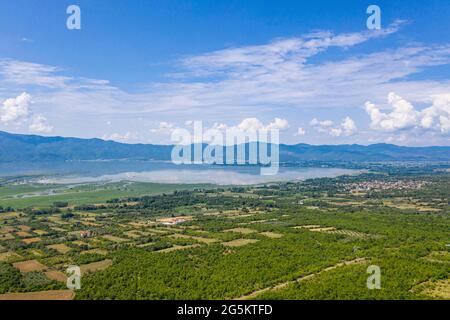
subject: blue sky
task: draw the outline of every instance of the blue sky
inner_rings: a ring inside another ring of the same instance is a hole
[[[202,120],[205,127],[245,129],[276,127],[280,129],[282,142],[289,143],[335,144],[350,143],[368,144],[382,142],[404,145],[450,145],[450,8],[450,3],[445,0],[407,2],[403,1],[217,1],[116,1],[9,0],[0,2],[0,131],[83,137],[97,137],[125,142],[170,143],[170,133],[177,128],[188,126],[189,121]],[[368,30],[366,9],[371,3],[381,7],[382,30]],[[66,9],[71,3],[81,7],[81,30],[68,30]]]

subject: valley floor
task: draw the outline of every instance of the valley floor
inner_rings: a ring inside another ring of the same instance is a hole
[[[56,197],[49,193],[55,186],[4,183],[0,188],[0,299],[402,299],[448,299],[450,287],[450,215],[448,193],[450,179],[448,174],[384,174],[368,174],[308,180],[301,182],[242,187],[191,186],[187,188],[140,183],[127,183],[104,186],[93,185],[58,189]],[[74,265],[81,268],[81,290],[66,290],[67,268]],[[374,266],[380,269],[380,289],[371,289],[367,284]],[[89,192],[97,193],[101,189],[101,197],[85,198]]]

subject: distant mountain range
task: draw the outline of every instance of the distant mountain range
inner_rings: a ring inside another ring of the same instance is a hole
[[[32,135],[13,134],[0,131],[0,162],[27,162],[79,160],[116,159],[137,159],[170,160],[173,146],[169,145],[137,144],[127,144],[97,139],[87,139],[56,137],[47,137]],[[280,161],[284,162],[307,161],[324,161],[328,162],[341,161],[363,162],[368,161],[450,161],[450,147],[437,146],[433,147],[406,147],[389,144],[375,144],[367,146],[359,145],[320,145],[320,146],[304,144],[290,145],[280,144]]]

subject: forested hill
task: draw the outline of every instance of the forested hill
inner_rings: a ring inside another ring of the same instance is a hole
[[[132,144],[127,144],[97,139],[87,139],[56,137],[47,137],[31,135],[12,134],[0,131],[0,162],[31,161],[85,160],[108,159],[137,159],[170,160],[172,145]],[[318,146],[305,144],[289,145],[280,144],[280,158],[281,162],[292,161],[352,161],[356,162],[369,161],[450,161],[450,147],[406,147],[387,144],[376,144],[367,146],[359,145],[322,145]]]
[[[44,161],[67,160],[84,160],[107,159],[123,159],[127,158],[140,159],[169,160],[171,154],[172,146],[143,144],[126,144],[98,139],[87,139],[56,137],[46,137],[34,135],[28,135],[12,134],[0,131],[0,161],[4,162],[19,161]]]

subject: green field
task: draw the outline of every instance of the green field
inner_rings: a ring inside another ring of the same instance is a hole
[[[31,206],[38,207],[47,207],[58,201],[64,201],[69,202],[69,205],[77,205],[87,203],[100,203],[115,198],[153,194],[158,194],[166,192],[171,192],[175,190],[189,190],[208,187],[208,185],[192,184],[193,185],[181,184],[168,184],[150,183],[128,182],[120,182],[116,183],[105,183],[77,185],[30,184],[0,186],[0,202],[3,207],[9,206],[20,209]]]
[[[27,292],[74,297],[70,293],[57,291],[65,289],[65,270],[70,265],[77,265],[83,270],[81,290],[75,290],[74,299],[450,299],[450,203],[447,190],[450,186],[449,174],[384,175],[366,174],[362,175],[308,180],[301,182],[242,187],[218,187],[195,185],[166,185],[129,182],[68,186],[4,183],[1,188],[0,239],[0,294]],[[373,289],[367,288],[368,266],[377,266],[381,271],[381,288]],[[39,192],[38,196],[18,198],[12,196]],[[52,189],[52,195],[42,194]]]

